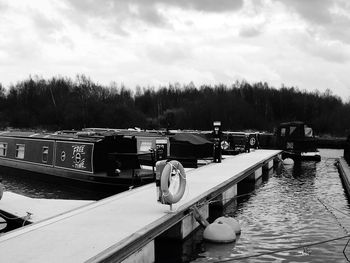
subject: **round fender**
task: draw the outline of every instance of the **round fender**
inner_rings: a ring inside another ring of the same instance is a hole
[[[181,163],[175,160],[172,160],[167,163],[164,168],[161,175],[160,182],[160,186],[162,195],[162,199],[163,203],[170,204],[177,203],[183,196],[185,191],[186,183],[186,176],[185,171]],[[175,175],[179,176],[179,186],[176,192],[172,193],[169,189],[169,188],[171,184],[172,176],[173,176]]]

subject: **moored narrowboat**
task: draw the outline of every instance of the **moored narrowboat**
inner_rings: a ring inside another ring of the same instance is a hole
[[[223,155],[224,154],[232,155],[238,154],[244,152],[249,152],[251,148],[252,149],[256,149],[259,148],[258,132],[239,132],[223,131],[222,134],[221,146]]]
[[[307,126],[304,122],[298,121],[290,122],[281,123],[278,127],[276,131],[276,140],[277,148],[283,150],[282,158],[291,158],[296,161],[320,161],[321,157],[317,148],[317,141],[314,136],[312,128]]]
[[[140,136],[133,134],[127,134],[109,130],[101,131],[87,131],[64,131],[52,133],[41,133],[17,131],[4,131],[0,132],[0,166],[13,168],[26,171],[70,179],[86,183],[90,183],[104,187],[111,186],[127,188],[131,186],[141,185],[155,180],[154,167],[155,160],[166,158],[167,152],[163,149],[167,149],[169,144],[167,138],[156,135]]]

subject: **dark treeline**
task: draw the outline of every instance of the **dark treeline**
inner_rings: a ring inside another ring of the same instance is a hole
[[[6,90],[0,84],[0,125],[3,129],[7,127],[24,128],[36,128],[52,130],[65,129],[80,129],[86,127],[102,127],[119,128],[140,127],[146,129],[162,128],[179,129],[198,129],[207,130],[211,129],[214,120],[221,120],[224,130],[261,130],[270,131],[279,123],[285,121],[300,120],[312,125],[317,133],[341,136],[347,135],[350,130],[350,104],[342,102],[341,98],[333,95],[329,90],[324,93],[301,91],[295,88],[283,87],[279,89],[269,87],[267,83],[257,83],[237,82],[230,86],[222,85],[196,87],[192,84],[182,86],[178,85],[171,85],[157,89],[137,87],[136,92],[113,84],[107,87],[95,83],[85,76],[78,76],[75,80],[67,78],[58,77],[47,80],[36,77],[20,82]]]

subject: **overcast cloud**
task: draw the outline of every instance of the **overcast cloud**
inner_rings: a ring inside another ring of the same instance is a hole
[[[193,81],[195,85],[224,83],[228,85],[243,79],[250,82],[265,81],[278,88],[283,84],[305,90],[313,91],[317,89],[321,92],[330,89],[346,101],[350,98],[350,77],[347,71],[350,67],[350,0],[215,0],[45,0],[0,0],[0,82],[6,87],[31,75],[37,75],[47,78],[58,75],[72,77],[78,74],[86,74],[94,81],[107,85],[114,81],[133,89],[138,85],[145,86],[157,86],[177,82],[184,84]]]

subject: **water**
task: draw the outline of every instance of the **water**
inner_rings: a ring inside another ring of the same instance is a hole
[[[204,251],[192,262],[348,262],[343,254],[343,250],[350,238],[344,238],[336,241],[315,245],[308,247],[304,244],[316,243],[344,236],[350,234],[350,202],[346,195],[337,170],[334,157],[338,157],[341,152],[332,150],[321,150],[322,159],[319,163],[307,162],[292,167],[288,167],[279,175],[275,174],[249,195],[239,200],[237,206],[229,207],[226,212],[237,219],[240,223],[242,230],[242,234],[235,244],[217,245],[203,242]],[[350,258],[350,244],[346,249],[346,255]],[[278,253],[269,254],[271,251],[285,250]]]
[[[84,200],[99,200],[121,191],[112,192],[97,192],[75,183],[73,181],[46,175],[33,174],[21,171],[22,172],[11,169],[1,169],[0,173],[0,177],[5,188],[5,191],[9,191],[29,197],[34,198],[59,199]]]

